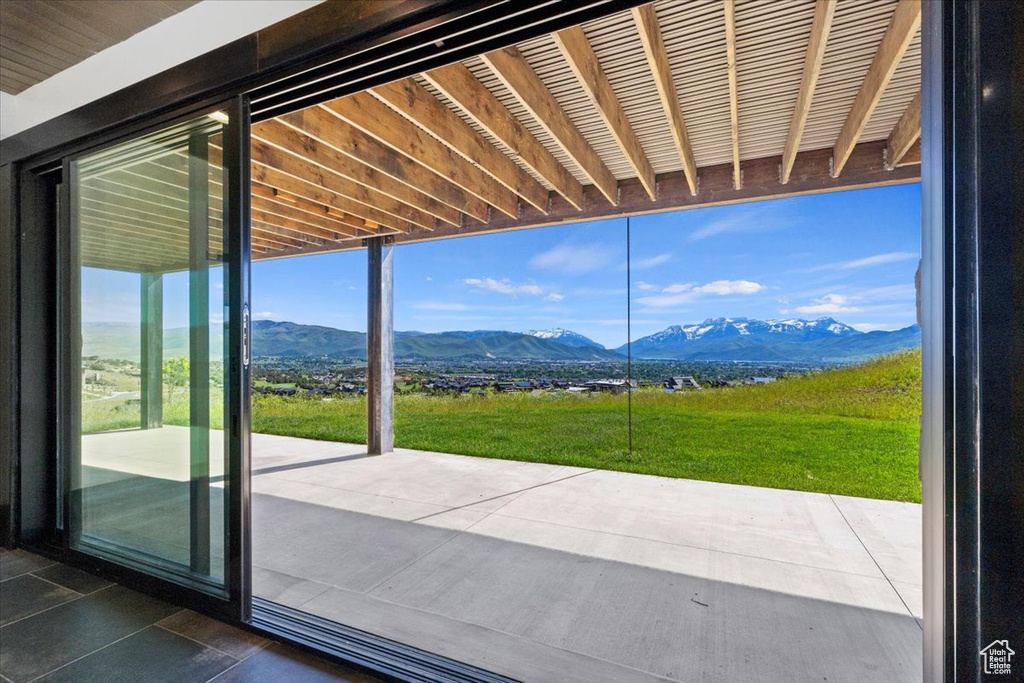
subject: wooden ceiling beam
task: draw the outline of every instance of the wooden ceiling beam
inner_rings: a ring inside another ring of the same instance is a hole
[[[487,220],[488,206],[475,197],[471,197],[433,173],[390,149],[320,107],[312,107],[301,111],[279,117],[276,121],[318,144],[311,146],[297,147],[298,152],[332,170],[337,170],[351,179],[373,187],[399,201],[431,214],[443,221],[456,225],[461,224],[461,212],[465,212],[480,220]],[[270,127],[271,121],[259,125]]]
[[[724,0],[724,16],[726,40],[730,110],[730,122],[732,146],[733,181],[734,188],[739,191],[742,187],[743,178],[741,165],[738,114],[738,89],[736,43],[735,14],[735,0]]]
[[[96,214],[101,214],[127,221],[154,229],[165,230],[187,230],[187,222],[183,223],[174,219],[163,219],[157,214],[141,212],[135,209],[121,204],[83,195],[80,199],[81,210],[88,210]]]
[[[697,169],[691,143],[679,102],[679,99],[654,5],[651,3],[633,8],[632,13],[657,90],[664,111],[669,124],[675,145],[692,195],[697,195]]]
[[[188,235],[179,233],[165,233],[139,230],[136,226],[84,212],[80,214],[81,237],[96,240],[105,240],[109,238],[115,242],[122,240],[137,241],[147,244],[150,248],[162,250],[169,253],[179,251],[187,257],[188,247]]]
[[[251,218],[253,234],[269,237],[271,239],[284,239],[292,242],[317,246],[322,246],[333,240],[327,240],[314,237],[303,231],[289,228],[287,219],[253,209]]]
[[[921,22],[921,0],[899,0],[889,25],[877,49],[871,64],[833,148],[833,174],[837,177],[841,174],[854,147],[860,139],[861,135],[905,53],[920,28]]]
[[[497,180],[503,186],[539,210],[546,211],[549,197],[548,190],[500,150],[489,142],[454,112],[437,99],[425,88],[412,79],[405,79],[369,90],[371,95],[436,138],[470,163],[483,169]],[[582,187],[578,186],[579,194],[582,197]],[[576,180],[565,172],[569,179]]]
[[[462,63],[456,63],[423,73],[424,78],[450,100],[454,102],[482,128],[510,149],[525,165],[550,184],[556,191],[577,208],[582,209],[583,193],[582,185],[526,128]]]
[[[481,169],[409,120],[367,92],[363,92],[322,105],[341,119],[427,169],[507,215],[513,217],[518,213],[518,196]]]
[[[307,175],[323,187],[327,178],[338,178],[346,181],[335,186],[349,188],[349,197],[376,207],[426,228],[433,227],[435,217],[456,226],[460,223],[461,215],[459,211],[430,198],[387,175],[382,173],[280,121],[273,120],[264,122],[253,128],[252,145],[252,158],[263,163],[265,159],[283,159],[299,160]]]
[[[899,162],[894,165],[890,164],[888,168],[901,168],[905,166],[920,165],[922,162],[921,140],[920,139],[915,143],[914,143]]]
[[[651,201],[642,185],[635,178],[620,182],[621,202],[617,207],[609,205],[595,186],[586,186],[588,210],[581,212],[562,198],[554,197],[548,215],[526,207],[517,220],[498,215],[489,223],[470,222],[458,229],[440,225],[434,233],[413,233],[394,236],[398,244],[452,237],[459,237],[554,225],[560,225],[646,214],[727,205],[787,197],[915,182],[920,182],[920,168],[915,166],[902,166],[892,171],[886,170],[881,161],[885,140],[858,144],[850,157],[846,172],[839,179],[830,176],[831,147],[798,153],[789,184],[781,184],[778,169],[782,155],[743,161],[745,181],[740,191],[734,188],[732,162],[699,168],[701,186],[698,196],[691,196],[685,174],[681,171],[658,175],[659,192],[657,200]],[[315,252],[316,250],[281,252],[280,256]]]
[[[816,87],[836,7],[836,0],[817,0],[807,49],[805,57],[799,92],[792,116],[783,155],[781,170],[781,183],[787,183],[800,145]]]
[[[885,151],[886,163],[889,168],[895,168],[904,158],[921,136],[921,91],[919,90],[915,95],[888,137]]]
[[[272,204],[278,207],[288,207],[310,218],[326,218],[332,225],[331,229],[346,229],[351,231],[352,236],[356,236],[361,232],[371,235],[378,234],[378,224],[355,215],[347,213],[333,206],[316,202],[301,196],[289,193],[253,180],[251,184],[251,192],[254,198],[254,204],[258,200],[266,206]],[[393,228],[384,228],[390,232]],[[309,218],[305,221],[310,222]]]
[[[657,192],[654,170],[621,105],[588,39],[580,26],[574,26],[552,34],[554,42],[619,146],[631,167],[652,200],[656,198]]]
[[[254,138],[251,142],[252,158],[256,165],[253,170],[253,178],[291,193],[315,199],[306,185],[325,190],[331,195],[344,197],[352,201],[338,207],[338,202],[326,202],[341,210],[397,228],[409,222],[429,230],[434,228],[434,217],[425,212],[398,201],[388,195],[325,168],[303,157],[285,151]],[[284,180],[279,185],[269,178],[287,175],[300,180],[300,190],[288,189],[295,184]],[[264,167],[281,173],[263,173]],[[374,216],[383,219],[377,221]]]
[[[186,190],[177,197],[157,193],[143,187],[141,182],[124,181],[117,175],[111,174],[100,178],[93,178],[81,185],[82,196],[101,197],[106,201],[172,219],[188,222],[189,216],[188,194]],[[211,204],[211,211],[215,208]]]
[[[483,60],[506,87],[576,164],[612,205],[618,204],[618,181],[583,136],[516,47],[509,47],[481,55]]]
[[[264,222],[254,217],[251,222],[251,234],[264,240],[275,242],[283,247],[296,248],[321,248],[330,243],[326,240],[322,240],[281,227],[276,219],[270,222]]]
[[[267,198],[286,201],[308,212],[329,215],[334,219],[357,228],[367,223],[383,226],[390,230],[401,232],[408,231],[410,224],[382,211],[370,207],[321,187],[316,186],[272,168],[253,164],[251,186],[253,193],[258,193]]]
[[[357,232],[356,228],[335,218],[326,210],[315,214],[298,208],[294,203],[277,200],[261,196],[254,191],[252,195],[252,207],[267,214],[271,214],[298,222],[308,234],[323,239],[332,240],[355,236]]]
[[[266,253],[273,253],[281,250],[282,246],[275,242],[263,238],[253,233],[250,238],[251,245],[255,248],[262,249]]]

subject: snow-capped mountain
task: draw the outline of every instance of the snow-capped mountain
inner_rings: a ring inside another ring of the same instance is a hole
[[[709,319],[697,324],[671,326],[662,331],[643,339],[658,343],[683,340],[693,341],[705,338],[722,338],[746,336],[774,335],[807,339],[860,334],[857,330],[832,318],[827,317],[811,321],[799,319],[769,320],[765,321],[745,318],[725,318]]]
[[[552,340],[565,345],[576,347],[595,347],[603,349],[604,347],[591,339],[579,333],[561,328],[555,328],[547,330],[528,330],[525,334],[542,339]]]
[[[631,349],[633,357],[658,359],[786,361],[853,360],[920,345],[920,330],[915,326],[896,331],[863,333],[833,318],[826,317],[815,320],[789,319],[763,321],[745,318],[725,318],[709,319],[697,324],[671,326],[657,333],[634,341]],[[625,345],[617,351],[625,353]]]

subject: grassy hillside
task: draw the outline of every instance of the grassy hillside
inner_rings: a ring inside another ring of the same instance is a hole
[[[773,384],[666,394],[654,388],[633,395],[633,450],[629,451],[628,408],[626,395],[502,394],[445,398],[396,396],[396,445],[401,447],[771,487],[917,502],[921,500],[917,472],[918,415],[920,407],[920,351],[909,351],[878,359],[864,365],[781,380]],[[365,441],[365,402],[358,399],[321,400],[302,397],[254,396],[253,431],[357,443]]]

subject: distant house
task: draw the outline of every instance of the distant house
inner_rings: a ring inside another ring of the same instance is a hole
[[[612,379],[590,380],[584,385],[594,392],[624,393],[636,388],[637,384],[636,380]]]
[[[668,393],[672,393],[683,390],[699,390],[702,388],[695,378],[691,374],[686,376],[674,377],[668,380],[663,383],[665,388]]]
[[[752,377],[751,379],[753,384],[765,384],[772,383],[776,381],[776,377]]]

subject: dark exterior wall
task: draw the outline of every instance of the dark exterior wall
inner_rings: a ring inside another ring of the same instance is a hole
[[[0,166],[0,545],[10,547],[14,540],[14,515],[16,507],[11,503],[15,487],[16,465],[14,457],[18,436],[17,423],[18,419],[17,346],[15,317],[17,313],[17,221],[15,196],[17,189],[13,165]]]

